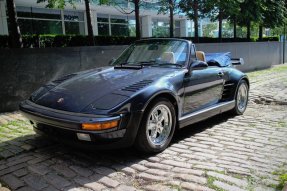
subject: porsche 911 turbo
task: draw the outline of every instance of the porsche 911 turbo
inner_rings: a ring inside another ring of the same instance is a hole
[[[243,58],[233,59],[230,53],[206,53],[196,50],[195,45],[190,41],[179,39],[146,39],[137,41],[128,47],[118,58],[111,61],[110,66],[83,71],[64,76],[43,86],[33,93],[29,99],[24,101],[20,105],[20,110],[30,121],[37,133],[44,134],[68,144],[90,149],[109,149],[127,147],[134,145],[139,150],[149,153],[161,152],[169,145],[176,129],[181,128],[227,111],[239,115],[243,114],[246,109],[248,101],[249,83],[247,75],[238,70],[233,66],[243,64]]]

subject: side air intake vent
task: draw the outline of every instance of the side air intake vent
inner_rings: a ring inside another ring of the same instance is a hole
[[[133,84],[122,89],[123,91],[127,91],[136,92],[148,85],[152,83],[154,81],[150,80],[143,80],[138,82],[137,82]]]
[[[224,87],[223,91],[222,98],[223,101],[228,100],[231,96],[231,94],[235,84],[233,83],[227,83],[229,84],[225,84]]]

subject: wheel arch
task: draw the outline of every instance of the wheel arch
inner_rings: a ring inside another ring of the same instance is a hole
[[[248,85],[248,89],[250,89],[250,82],[247,76],[246,75],[242,77],[237,81],[237,83],[236,88],[234,92],[233,97],[235,99],[236,94],[238,90],[240,82],[242,81],[246,81],[247,85]]]
[[[177,100],[175,96],[172,92],[167,91],[163,91],[161,92],[160,92],[152,96],[147,102],[143,108],[143,110],[147,110],[145,109],[155,100],[159,98],[165,98],[169,100],[171,102],[175,109],[176,115],[176,120],[178,120],[179,109],[179,105]]]

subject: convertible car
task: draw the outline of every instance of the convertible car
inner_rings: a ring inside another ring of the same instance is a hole
[[[245,74],[236,69],[233,65],[243,64],[243,59],[232,59],[230,53],[205,54],[196,50],[195,45],[190,41],[178,39],[148,39],[138,41],[127,48],[117,59],[113,59],[109,66],[67,75],[45,85],[32,94],[30,98],[20,104],[20,110],[30,121],[37,133],[45,134],[65,143],[87,148],[100,149],[109,149],[123,147],[134,146],[140,150],[149,153],[163,151],[169,144],[174,134],[175,130],[227,111],[239,115],[243,114],[247,106],[249,87],[249,80]]]

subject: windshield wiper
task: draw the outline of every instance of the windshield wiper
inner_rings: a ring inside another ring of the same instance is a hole
[[[152,60],[150,61],[142,61],[137,63],[137,65],[144,66],[149,66],[157,64],[156,61]]]

